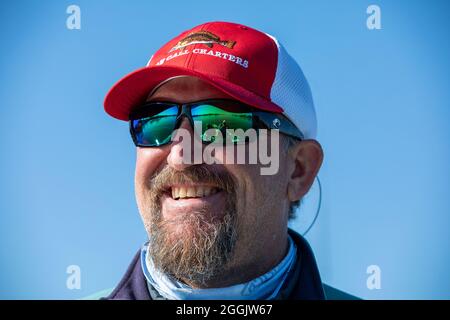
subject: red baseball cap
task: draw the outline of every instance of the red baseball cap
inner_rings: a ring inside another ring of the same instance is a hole
[[[310,88],[301,68],[274,37],[244,25],[227,22],[208,22],[195,27],[180,34],[161,47],[150,59],[146,67],[141,68],[127,75],[116,83],[107,94],[104,103],[105,111],[114,118],[127,121],[132,110],[144,102],[149,94],[160,84],[166,80],[178,76],[193,76],[199,78],[238,100],[259,109],[276,113],[283,113],[298,127],[306,139],[315,138],[317,125],[316,116]]]

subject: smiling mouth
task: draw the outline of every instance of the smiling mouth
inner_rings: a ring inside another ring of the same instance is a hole
[[[172,186],[167,189],[167,194],[171,196],[175,200],[191,198],[201,198],[208,197],[223,190],[218,187],[214,186],[202,185],[198,185],[196,186]]]

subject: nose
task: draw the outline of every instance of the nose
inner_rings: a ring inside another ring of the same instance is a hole
[[[184,118],[180,126],[174,133],[172,137],[172,142],[170,146],[170,151],[167,157],[167,162],[170,167],[178,171],[181,171],[195,164],[194,157],[194,147],[198,148],[198,142],[196,147],[194,141],[194,130],[191,125],[188,119]],[[202,148],[201,143],[200,145],[200,151]]]

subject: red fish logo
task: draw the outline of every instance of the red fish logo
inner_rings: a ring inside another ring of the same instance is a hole
[[[190,34],[178,42],[169,52],[171,52],[185,47],[190,45],[199,44],[204,44],[210,48],[212,48],[214,44],[216,44],[232,49],[236,43],[235,41],[222,40],[216,35],[210,32],[206,31],[195,32]]]

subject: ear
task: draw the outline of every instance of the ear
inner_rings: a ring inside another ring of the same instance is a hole
[[[293,161],[292,170],[288,183],[288,199],[291,201],[296,201],[302,198],[308,191],[313,183],[316,176],[321,166],[323,159],[323,151],[321,145],[315,140],[304,140],[293,146],[289,152],[289,157],[290,161]]]

